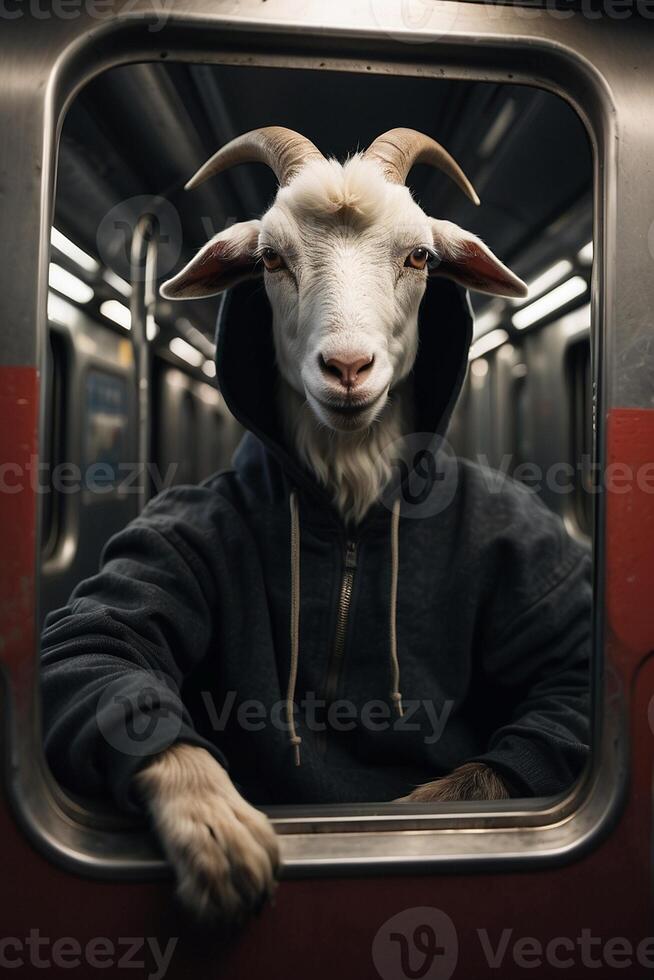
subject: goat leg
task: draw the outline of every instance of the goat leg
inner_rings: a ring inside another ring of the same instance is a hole
[[[201,920],[218,920],[229,926],[239,926],[273,894],[279,858],[277,837],[267,817],[248,803],[238,792],[224,768],[203,748],[181,743],[173,746],[155,758],[134,777],[136,787],[151,818],[165,853],[174,868],[177,880],[177,892],[181,902]]]
[[[509,791],[500,776],[490,767],[480,763],[465,763],[446,776],[418,786],[408,795],[402,798],[397,802],[438,802],[480,800],[497,800],[510,798]]]

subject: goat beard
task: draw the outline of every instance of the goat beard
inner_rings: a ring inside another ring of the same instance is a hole
[[[509,791],[502,779],[492,768],[480,763],[465,763],[446,776],[419,786],[396,802],[443,802],[503,800],[510,797]]]
[[[361,522],[371,507],[380,499],[382,492],[392,476],[392,466],[385,449],[412,430],[413,406],[413,394],[408,380],[399,385],[388,398],[378,418],[367,429],[354,432],[343,432],[330,429],[316,418],[307,401],[286,382],[281,380],[278,392],[278,399],[286,440],[320,484],[331,493],[334,505],[346,524],[355,525]]]

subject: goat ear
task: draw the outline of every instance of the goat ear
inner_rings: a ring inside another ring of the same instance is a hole
[[[161,297],[171,300],[208,297],[222,292],[242,280],[259,274],[255,252],[258,241],[260,223],[256,220],[234,224],[212,238],[181,271],[161,285],[160,290]]]
[[[529,291],[527,285],[501,262],[480,239],[451,222],[432,218],[434,246],[440,258],[431,270],[430,274],[448,277],[466,287],[476,291],[510,297],[525,297]]]

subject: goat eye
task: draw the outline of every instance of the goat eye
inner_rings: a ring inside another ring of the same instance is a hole
[[[284,267],[284,262],[281,256],[274,249],[267,247],[261,252],[261,257],[265,267],[269,271],[276,271]]]
[[[426,247],[416,247],[411,252],[404,263],[405,267],[410,267],[419,270],[424,270],[426,267],[430,258],[430,254]]]

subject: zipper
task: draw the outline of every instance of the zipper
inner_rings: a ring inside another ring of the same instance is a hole
[[[325,690],[325,700],[327,707],[335,700],[338,690],[342,669],[350,606],[352,597],[355,573],[357,565],[357,543],[353,540],[348,540],[345,547],[343,571],[341,581],[334,639],[329,662]],[[326,748],[326,730],[321,740],[324,748]]]

